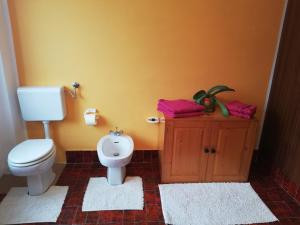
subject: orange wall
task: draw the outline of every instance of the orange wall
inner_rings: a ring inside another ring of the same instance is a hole
[[[206,89],[216,84],[226,84],[236,89],[236,93],[222,94],[224,100],[237,99],[258,105],[258,115],[259,119],[263,108],[268,81],[270,75],[284,2],[284,0],[215,0],[205,1],[153,0],[137,1],[63,0],[10,0],[9,2],[13,26],[18,66],[22,85],[60,85],[69,86],[73,81],[77,81],[82,85],[80,98],[75,100],[67,96],[68,114],[64,121],[51,124],[55,140],[63,156],[63,150],[74,149],[95,149],[98,139],[116,125],[134,138],[136,149],[157,149],[157,126],[145,123],[145,117],[156,114],[156,103],[158,98],[189,98],[199,89]],[[85,125],[82,116],[84,110],[89,107],[96,107],[100,112],[101,117],[99,127],[89,127]],[[31,123],[28,126],[30,137],[41,137],[41,124]]]

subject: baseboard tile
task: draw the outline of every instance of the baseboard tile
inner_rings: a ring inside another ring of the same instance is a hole
[[[91,164],[95,163],[99,163],[98,155],[96,150],[92,151],[79,151],[75,150],[77,151],[68,151],[66,152],[66,156],[67,164],[87,164],[91,163]],[[132,164],[139,163],[154,163],[158,162],[158,150],[136,150],[133,152],[133,156],[131,162]]]

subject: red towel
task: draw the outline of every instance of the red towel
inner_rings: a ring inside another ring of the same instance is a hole
[[[229,111],[230,112],[234,112],[241,113],[246,115],[253,116],[255,114],[256,110],[256,106],[242,103],[238,101],[234,101],[227,103],[226,106]]]
[[[158,105],[157,110],[164,113],[165,116],[173,118],[179,118],[188,117],[199,116],[203,114],[203,112],[201,111],[197,112],[183,113],[175,113],[171,111],[170,111],[162,106]]]
[[[198,104],[192,101],[183,99],[174,100],[170,100],[160,99],[159,98],[158,107],[163,108],[170,112],[177,114],[186,113],[196,112],[200,112],[204,110],[204,106]]]
[[[233,111],[229,111],[230,115],[240,117],[246,119],[250,119],[254,116],[253,115],[245,114],[238,112]]]
[[[163,112],[165,116],[172,118],[180,118],[191,117],[203,115],[203,112],[199,112],[183,113],[176,113],[178,114],[167,112]]]

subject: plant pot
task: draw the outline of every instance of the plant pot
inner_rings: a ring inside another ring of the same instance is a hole
[[[203,111],[208,112],[210,113],[215,111],[215,104],[211,104],[206,106],[205,105],[205,110]]]
[[[206,101],[204,105],[205,109],[204,111],[210,113],[215,111],[216,106],[216,102],[214,98],[211,98],[210,101]]]

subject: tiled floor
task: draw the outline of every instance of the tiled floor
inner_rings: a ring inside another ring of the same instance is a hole
[[[249,179],[252,186],[261,198],[271,210],[280,221],[273,223],[268,223],[274,225],[300,225],[300,205],[295,202],[293,198],[288,195],[282,188],[277,185],[271,177],[264,175],[263,170],[259,169],[252,169],[250,175]]]
[[[163,219],[158,188],[159,178],[159,170],[157,159],[149,163],[134,163],[128,166],[127,171],[127,175],[132,176],[140,176],[143,178],[145,206],[143,211],[129,211],[125,210],[113,211],[91,212],[81,212],[81,206],[85,190],[90,177],[106,176],[106,169],[98,164],[68,164],[59,179],[56,185],[65,185],[69,186],[69,191],[61,214],[58,220],[57,224],[94,224],[127,225],[135,224],[136,225],[157,225],[164,224]],[[280,219],[280,222],[270,224],[293,225],[300,225],[300,206],[295,203],[291,197],[273,182],[271,178],[264,176],[257,170],[252,170],[250,178],[251,184],[265,202],[271,209],[276,216]],[[0,194],[0,201],[2,196]]]
[[[11,175],[3,175],[0,179],[0,195],[1,197],[1,193],[7,193],[10,189],[12,187],[22,187],[27,185],[26,177],[15,176]],[[54,164],[53,168],[53,172],[56,174],[56,178],[54,182],[56,182],[60,176],[63,170],[64,170],[65,164]]]

